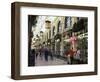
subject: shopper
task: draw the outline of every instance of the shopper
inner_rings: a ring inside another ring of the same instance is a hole
[[[74,56],[75,61],[76,59],[77,64],[80,64],[81,60],[80,55],[80,49],[78,47],[77,50]]]
[[[49,52],[47,47],[45,47],[44,51],[45,53],[44,57],[46,62],[47,60],[48,62],[48,58]]]
[[[75,51],[74,52],[72,46],[71,48],[68,52],[67,58],[68,62],[68,64],[73,64],[73,58]]]
[[[70,41],[71,47],[74,49],[72,50],[76,50],[77,44],[77,37],[73,31],[72,36],[70,39]]]
[[[31,49],[30,51],[29,58],[29,62],[28,66],[35,66],[35,49]]]

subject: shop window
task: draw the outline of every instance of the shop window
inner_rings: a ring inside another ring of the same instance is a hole
[[[72,23],[72,18],[70,17],[65,17],[65,28],[67,28],[71,27]]]
[[[57,32],[60,33],[61,33],[62,29],[61,25],[61,21],[59,21],[58,24]]]
[[[65,17],[65,28],[67,28],[67,17]]]

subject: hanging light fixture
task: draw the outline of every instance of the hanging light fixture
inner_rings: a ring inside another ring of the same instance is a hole
[[[43,36],[43,31],[40,31],[40,36]]]
[[[45,22],[45,27],[46,29],[50,29],[51,25],[51,21],[47,20]]]

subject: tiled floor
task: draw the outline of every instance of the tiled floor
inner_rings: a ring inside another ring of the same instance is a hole
[[[48,61],[45,61],[44,56],[42,58],[39,56],[38,56],[35,62],[35,66],[42,66],[55,65],[66,65],[67,63],[67,61],[60,59],[59,59],[55,57],[54,56],[52,61],[49,55],[48,57]]]

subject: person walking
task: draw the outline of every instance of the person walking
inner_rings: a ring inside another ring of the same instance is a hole
[[[81,60],[80,56],[81,52],[80,54],[80,49],[78,47],[77,50],[75,54],[74,53],[74,58],[77,62],[77,64],[80,64]]]
[[[71,46],[73,49],[75,51],[77,47],[77,37],[73,31],[72,36],[70,39],[70,42]]]
[[[39,50],[37,48],[36,51],[36,52],[35,56],[36,60],[39,54]]]
[[[68,64],[73,64],[73,60],[75,60],[73,58],[75,51],[74,52],[72,46],[71,48],[68,52],[67,58],[68,62]]]
[[[49,49],[49,55],[51,60],[53,60],[53,55],[51,49]]]
[[[35,66],[35,49],[31,49],[30,51],[29,58],[29,62],[28,66]]]
[[[49,52],[47,47],[46,46],[44,50],[45,52],[45,56],[44,54],[45,60],[46,61],[48,61],[48,58]]]
[[[41,47],[39,51],[40,53],[40,59],[43,60],[43,53],[44,55],[43,51],[43,47]]]

